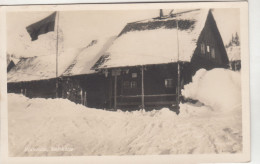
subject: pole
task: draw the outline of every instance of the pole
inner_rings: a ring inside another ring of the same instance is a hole
[[[178,22],[178,17],[177,19],[178,14],[176,14],[176,19],[177,29],[176,27],[177,31],[177,52],[178,50],[177,54],[178,58],[177,59],[177,75],[178,75],[177,79],[178,77],[177,82],[177,95],[176,99],[177,103],[177,107],[179,108],[179,104],[180,100],[179,101],[180,93],[180,70],[179,55],[179,42],[178,29],[179,31]]]
[[[144,109],[144,69],[142,65],[141,69],[142,79],[142,109]]]
[[[115,74],[115,78],[114,87],[114,110],[117,110],[117,74]]]
[[[57,10],[57,33],[56,48],[56,77],[58,77],[58,51],[59,41],[58,43],[59,37],[59,13]]]
[[[58,43],[59,37],[59,13],[57,10],[57,19],[56,20],[57,24],[56,22],[57,26],[57,31],[56,29],[57,33],[56,48],[56,98],[58,98],[58,90],[59,86],[58,79],[58,51],[59,41]]]

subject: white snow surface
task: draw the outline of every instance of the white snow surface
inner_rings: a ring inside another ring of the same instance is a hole
[[[231,110],[237,107],[237,106],[241,106],[241,76],[240,72],[236,72],[231,70],[225,69],[218,68],[208,71],[204,69],[199,69],[193,77],[192,82],[184,86],[184,88],[182,91],[182,95],[187,98],[198,100],[206,105],[208,105],[218,110]]]
[[[56,76],[56,54],[51,54],[49,55],[37,56],[33,57],[23,58],[17,63],[15,67],[14,67],[8,72],[7,77],[7,81],[10,82],[31,81],[35,80],[39,80],[55,78]],[[79,50],[77,49],[67,49],[62,52],[61,51],[58,57],[58,76],[60,76],[67,68],[71,63],[75,57]]]
[[[88,46],[81,49],[81,50],[75,58],[71,65],[63,74],[63,76],[67,76],[85,74],[89,74],[97,72],[95,70],[91,70],[92,67],[98,60],[112,43],[115,38],[115,36],[111,36],[113,37],[106,37],[95,40],[93,40],[91,45]]]
[[[228,55],[229,61],[234,61],[241,60],[240,50],[240,46],[231,46],[226,49]]]
[[[178,35],[176,28],[167,29],[165,28],[159,28],[150,30],[132,31],[123,34],[117,38],[111,46],[104,54],[108,56],[107,61],[100,65],[99,68],[107,68],[114,67],[131,66],[142,65],[157,64],[170,63],[178,61],[190,61],[193,54],[195,50],[198,38],[205,24],[206,20],[209,10],[205,9],[206,10],[200,9],[181,14],[178,15],[177,20],[190,20],[195,21],[194,28],[190,28],[185,30],[178,30]],[[177,18],[169,18],[161,21],[173,20]],[[152,19],[148,19],[150,20],[141,21],[139,22],[144,22],[155,21]]]
[[[237,153],[242,152],[241,111],[241,106],[237,106],[236,110],[226,111],[215,110],[209,106],[202,106],[198,104],[180,104],[180,115],[166,108],[146,112],[141,110],[130,112],[123,112],[119,110],[115,112],[98,109],[88,108],[84,106],[76,104],[65,99],[48,99],[38,98],[30,99],[22,95],[14,94],[8,94],[9,104],[8,110],[9,156],[69,156],[98,155],[133,155],[176,154],[202,154],[229,153]]]

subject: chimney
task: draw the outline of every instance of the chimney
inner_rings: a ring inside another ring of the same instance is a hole
[[[163,16],[163,11],[164,10],[160,9],[160,18],[164,17]]]

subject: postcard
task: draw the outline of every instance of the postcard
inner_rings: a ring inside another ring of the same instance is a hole
[[[193,163],[220,162],[250,162],[250,117],[249,92],[248,10],[248,2],[220,2],[178,3],[163,3],[86,4],[4,6],[0,7],[1,25],[1,150],[3,163],[88,163]]]

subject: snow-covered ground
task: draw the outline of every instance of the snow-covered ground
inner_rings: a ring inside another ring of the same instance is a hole
[[[40,98],[30,99],[21,95],[13,94],[8,94],[9,102],[8,114],[9,126],[9,152],[11,156],[32,156],[83,155],[117,155],[172,154],[225,153],[236,153],[242,151],[242,140],[241,105],[238,101],[231,101],[235,104],[216,106],[220,109],[215,108],[210,101],[194,104],[186,103],[180,105],[180,114],[178,115],[166,108],[147,112],[142,110],[130,112],[123,112],[119,110],[116,112],[100,110],[100,109],[87,108],[64,99],[44,99]],[[226,93],[236,91],[232,89],[232,85],[239,85],[239,82],[235,81],[234,77],[239,75],[234,72],[218,69],[211,71],[215,74],[223,73],[217,76],[225,77],[217,81],[226,80],[231,89],[226,88],[224,81],[221,84]],[[200,80],[207,79],[212,73],[209,71],[196,75],[193,83],[189,84],[191,91],[191,85],[196,84],[196,80]],[[205,86],[207,87],[210,85],[200,85],[198,89],[188,93],[185,87],[186,96],[192,98],[193,95]],[[239,97],[235,96],[230,99],[236,99]],[[223,99],[227,97],[219,95]],[[230,75],[230,79],[225,76]],[[214,96],[208,96],[209,99]],[[199,98],[200,101],[204,99]]]

